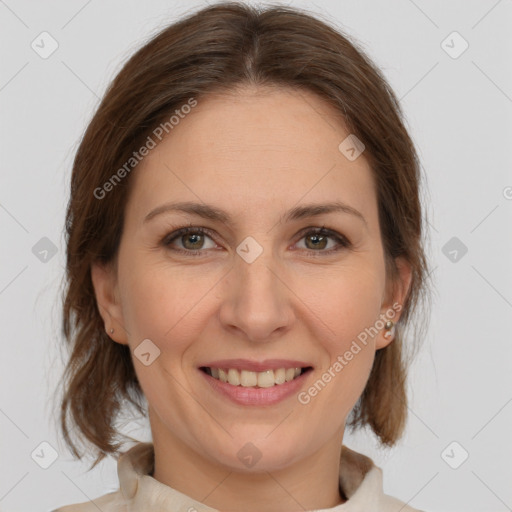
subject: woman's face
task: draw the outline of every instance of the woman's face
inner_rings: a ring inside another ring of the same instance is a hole
[[[382,328],[385,313],[398,318],[396,303],[404,296],[387,294],[384,257],[379,228],[376,191],[364,152],[356,160],[344,141],[349,134],[327,104],[313,94],[285,89],[257,89],[203,99],[134,170],[116,269],[93,268],[93,281],[107,328],[114,327],[113,340],[130,346],[137,376],[149,404],[153,436],[169,440],[232,469],[247,470],[253,466],[260,471],[283,468],[330,445],[341,445],[346,417],[365,388],[376,350],[389,343]],[[183,202],[197,213],[171,208]],[[341,208],[321,212],[323,206],[335,203]],[[190,227],[189,234],[177,234],[178,228]],[[297,367],[304,373],[289,382]],[[328,231],[315,235],[315,229],[324,227]]]

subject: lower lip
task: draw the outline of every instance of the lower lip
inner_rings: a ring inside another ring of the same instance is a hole
[[[212,377],[201,370],[199,370],[213,390],[226,397],[236,404],[257,406],[272,405],[280,402],[292,395],[297,393],[303,385],[311,370],[307,371],[291,381],[268,388],[259,388],[236,386],[221,381]]]

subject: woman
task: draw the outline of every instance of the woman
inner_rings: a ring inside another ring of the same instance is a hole
[[[344,428],[369,426],[383,445],[393,446],[402,434],[406,419],[404,332],[423,293],[426,270],[422,239],[418,160],[395,97],[379,71],[357,47],[335,29],[309,15],[287,7],[255,8],[228,2],[206,8],[164,29],[128,61],[111,85],[83,137],[74,162],[67,222],[67,285],[64,307],[64,331],[72,349],[66,372],[60,419],[65,439],[75,456],[81,457],[69,423],[97,452],[96,464],[108,454],[119,455],[121,446],[114,419],[129,402],[149,416],[152,443],[138,443],[118,458],[119,489],[90,502],[59,508],[60,512],[97,510],[270,511],[324,510],[337,511],[415,511],[409,505],[383,493],[381,471],[371,459],[343,445]]]

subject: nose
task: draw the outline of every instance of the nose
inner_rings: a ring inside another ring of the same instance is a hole
[[[264,251],[255,261],[249,263],[237,255],[235,261],[234,266],[225,279],[222,290],[222,302],[220,308],[220,321],[225,329],[238,332],[237,334],[252,342],[267,342],[281,336],[290,329],[294,318],[292,301],[293,293],[287,285],[283,268],[276,264],[269,252]]]

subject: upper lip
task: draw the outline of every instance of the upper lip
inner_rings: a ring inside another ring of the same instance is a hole
[[[199,365],[202,367],[207,367],[212,368],[246,370],[257,372],[262,372],[266,370],[274,370],[282,368],[299,368],[312,367],[312,365],[303,361],[283,359],[269,359],[261,361],[257,361],[245,359],[225,359],[223,360],[218,360]]]

